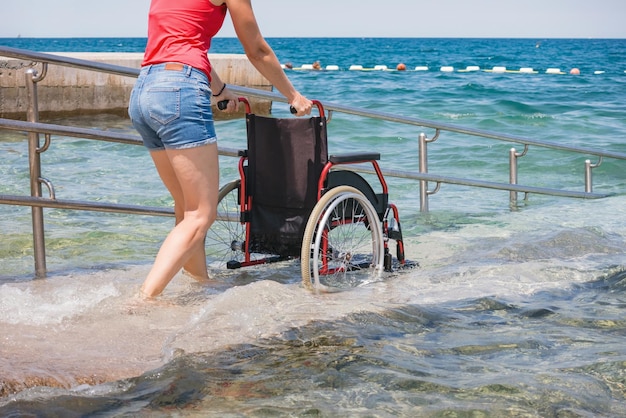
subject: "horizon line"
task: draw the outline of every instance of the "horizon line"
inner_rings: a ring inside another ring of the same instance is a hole
[[[413,36],[415,37],[407,36],[265,36],[266,39],[362,39],[522,39],[520,40],[529,39],[535,40],[540,39],[571,40],[569,39],[592,40],[626,40],[626,36],[622,37],[596,37],[574,36],[570,37],[556,36]],[[0,36],[0,39],[147,39],[147,36],[51,36],[24,36],[18,35],[16,36]],[[235,36],[217,36],[212,39],[239,39]]]

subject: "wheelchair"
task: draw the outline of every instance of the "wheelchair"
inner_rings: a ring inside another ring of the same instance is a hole
[[[279,118],[256,115],[251,112],[249,101],[240,97],[246,108],[247,149],[239,151],[238,178],[220,187],[217,219],[207,234],[205,245],[210,267],[234,269],[300,258],[302,281],[305,288],[318,291],[330,291],[352,287],[364,281],[378,278],[382,272],[417,266],[415,262],[406,259],[398,208],[388,201],[388,187],[378,163],[381,154],[374,152],[350,153],[328,155],[327,142],[327,118],[322,103],[313,101],[320,115],[307,118]],[[378,184],[376,192],[364,177],[348,167],[360,163],[372,164]],[[395,243],[395,257],[389,252]]]

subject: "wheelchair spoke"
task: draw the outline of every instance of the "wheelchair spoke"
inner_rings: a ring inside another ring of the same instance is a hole
[[[240,207],[238,202],[239,188],[239,179],[227,184],[220,189],[218,205],[218,218],[209,230],[207,234],[205,247],[207,255],[208,264],[210,268],[222,269],[226,269],[226,263],[232,260],[240,261],[243,260],[243,248],[245,237],[245,229],[239,220],[240,218]]]

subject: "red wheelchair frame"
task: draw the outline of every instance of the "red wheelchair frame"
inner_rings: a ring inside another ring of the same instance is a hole
[[[239,179],[226,185],[220,193],[220,202],[229,194],[236,194],[237,204],[237,213],[222,217],[232,222],[235,215],[244,230],[240,237],[226,237],[225,242],[233,258],[225,261],[228,270],[296,258],[300,255],[303,284],[308,288],[323,288],[349,286],[354,281],[347,276],[361,273],[365,270],[377,276],[382,270],[391,271],[398,268],[415,267],[417,263],[406,260],[398,210],[396,206],[388,202],[388,186],[378,163],[381,154],[375,152],[347,153],[327,155],[326,118],[323,105],[318,101],[313,101],[321,115],[307,121],[295,122],[304,118],[277,119],[252,115],[249,102],[241,97],[245,106],[248,136],[248,149],[239,151]],[[268,148],[280,150],[287,147],[300,163],[288,175],[269,174],[269,185],[259,187],[286,201],[288,207],[274,206],[274,201],[265,199],[270,208],[265,212],[255,216],[256,205],[265,198],[256,195],[261,171],[273,172],[279,166],[274,162],[252,162],[253,153],[270,155]],[[371,164],[380,185],[381,193],[376,193],[362,175],[342,167],[362,163]],[[307,191],[302,203],[290,195],[289,188],[300,193],[303,182]],[[275,210],[284,212],[271,220],[265,230],[255,231],[256,223],[263,223],[267,218],[274,218]],[[395,260],[389,250],[389,241],[396,241]],[[292,180],[301,174],[306,180]],[[259,133],[251,132],[259,124]],[[274,190],[285,186],[286,191]],[[263,135],[271,138],[260,139]]]

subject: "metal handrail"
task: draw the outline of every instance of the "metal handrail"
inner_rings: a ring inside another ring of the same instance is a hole
[[[428,196],[438,192],[442,183],[510,191],[510,205],[516,204],[516,193],[552,195],[562,197],[594,199],[610,196],[606,193],[593,193],[591,189],[591,170],[599,166],[604,158],[626,160],[626,154],[565,145],[438,122],[325,102],[324,105],[330,116],[336,112],[436,130],[434,137],[429,139],[424,133],[419,135],[419,172],[395,170],[382,170],[385,176],[419,180],[421,211],[428,211]],[[40,176],[40,171],[38,154],[46,150],[52,135],[83,138],[135,145],[143,144],[138,136],[98,130],[43,123],[38,122],[36,83],[44,78],[49,64],[53,64],[137,78],[140,70],[131,68],[50,54],[35,52],[0,46],[0,56],[22,59],[28,59],[43,63],[42,73],[38,75],[36,70],[31,69],[26,72],[31,102],[28,111],[28,121],[22,121],[0,118],[0,129],[28,132],[31,172],[31,196],[0,195],[0,204],[30,206],[33,210],[33,235],[35,242],[35,255],[36,275],[45,275],[45,246],[43,242],[43,222],[41,208],[54,208],[164,216],[173,216],[173,210],[169,208],[57,199],[51,182]],[[501,183],[429,174],[427,164],[427,144],[438,139],[442,131],[450,132],[524,145],[524,153],[517,153],[513,147],[510,152],[510,183]],[[517,158],[524,156],[530,145],[540,147],[594,156],[599,158],[598,163],[592,164],[590,160],[585,161],[585,192],[517,185]],[[231,90],[237,94],[279,102],[288,102],[283,96],[273,92],[232,85]],[[239,150],[218,147],[219,155],[237,157]],[[50,195],[47,199],[41,196],[41,183],[47,186]],[[43,147],[39,147],[39,134],[46,134],[46,141]],[[374,173],[371,169],[356,166],[355,171]],[[428,190],[428,182],[434,182],[437,186],[433,191]],[[229,220],[226,215],[218,214],[219,219]]]
[[[37,52],[14,48],[0,45],[0,56],[9,58],[22,59],[27,59],[42,63],[55,64],[62,66],[107,73],[116,75],[134,77],[138,77],[139,73],[139,69],[97,62],[53,54]]]
[[[554,149],[603,157],[626,160],[626,154],[572,146],[536,140],[524,137],[471,128],[429,120],[377,111],[373,111],[324,101],[324,106],[327,110],[369,118],[377,119],[409,125],[439,130],[503,141]],[[15,48],[0,46],[0,56],[22,59],[31,59],[38,62],[54,64],[88,70],[104,72],[124,76],[135,77],[139,76],[139,70],[127,67],[45,53],[27,51]],[[281,102],[288,102],[283,96],[276,93],[239,86],[229,85],[229,87],[234,93],[246,96],[251,96]]]
[[[582,198],[602,198],[612,195],[607,193],[590,193],[520,185],[514,184],[475,180],[439,175],[398,170],[386,169],[382,171],[385,176],[433,182],[485,188],[535,194],[550,195],[559,197]],[[142,141],[139,137],[132,135],[102,131],[94,129],[71,127],[60,125],[35,122],[29,122],[10,119],[0,118],[0,128],[14,131],[33,132],[71,137],[90,139],[134,145],[142,145]],[[239,157],[239,149],[218,146],[218,155],[233,157]],[[374,170],[357,165],[355,171],[371,174],[375,174]],[[5,195],[0,195],[0,204],[9,201],[16,205],[17,199],[9,198]],[[38,200],[27,200],[32,203]],[[42,199],[48,202],[49,199]],[[625,154],[622,159],[626,159]],[[56,205],[51,207],[60,207]]]

